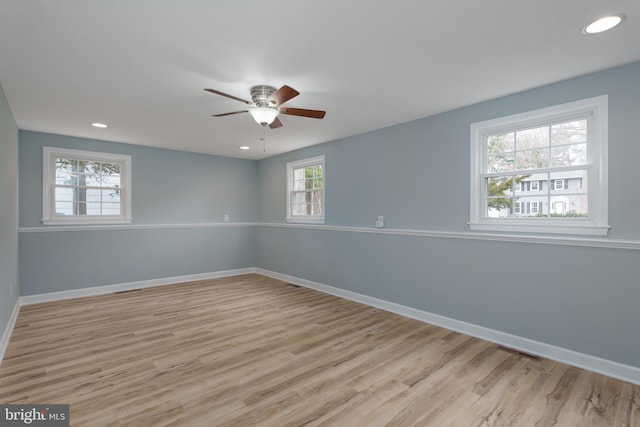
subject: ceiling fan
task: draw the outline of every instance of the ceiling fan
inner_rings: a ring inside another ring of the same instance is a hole
[[[282,104],[299,95],[299,92],[289,86],[285,85],[276,90],[273,86],[262,85],[251,87],[250,92],[252,102],[212,89],[204,89],[206,91],[248,104],[250,108],[242,110],[220,114],[213,115],[213,117],[221,117],[249,112],[256,122],[264,127],[268,125],[272,129],[282,127],[282,123],[277,116],[281,114],[321,119],[325,116],[326,111],[296,108],[282,107]]]

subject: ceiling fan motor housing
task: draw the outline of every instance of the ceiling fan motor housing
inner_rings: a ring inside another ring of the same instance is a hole
[[[259,85],[251,88],[250,92],[252,100],[258,107],[270,107],[274,105],[276,101],[269,102],[269,99],[276,90],[274,87],[265,85]]]

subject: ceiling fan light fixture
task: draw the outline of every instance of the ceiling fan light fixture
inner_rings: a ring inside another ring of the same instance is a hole
[[[256,122],[261,125],[270,125],[275,119],[278,116],[279,112],[277,109],[268,107],[256,107],[249,110],[249,112]]]

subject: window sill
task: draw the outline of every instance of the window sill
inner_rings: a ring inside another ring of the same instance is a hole
[[[573,222],[573,223],[554,224],[550,223],[515,223],[508,221],[489,222],[469,222],[468,224],[471,230],[476,231],[492,231],[505,232],[528,233],[579,235],[606,236],[611,227],[608,225],[597,225]]]
[[[132,223],[132,219],[120,218],[88,218],[84,219],[74,218],[64,217],[66,218],[57,218],[41,219],[41,222],[45,225],[97,225],[120,224],[127,224]]]
[[[322,224],[326,223],[324,217],[290,217],[286,218],[286,223],[293,223],[314,224]]]

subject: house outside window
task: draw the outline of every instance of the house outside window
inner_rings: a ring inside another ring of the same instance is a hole
[[[42,222],[47,225],[54,224],[98,224],[127,223],[131,222],[131,182],[130,178],[131,162],[130,156],[58,148],[44,147],[43,152],[43,215]]]
[[[287,163],[287,221],[292,222],[319,223],[324,223],[325,177],[324,156],[320,156]]]
[[[471,192],[470,229],[478,230],[606,235],[609,227],[607,223],[607,95],[478,123],[471,124]]]

